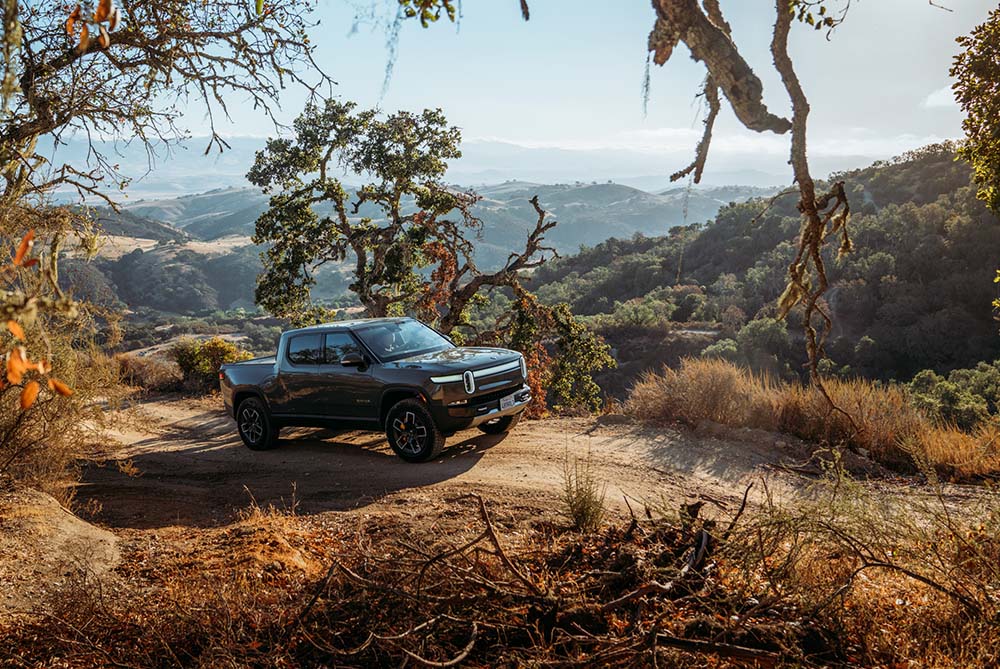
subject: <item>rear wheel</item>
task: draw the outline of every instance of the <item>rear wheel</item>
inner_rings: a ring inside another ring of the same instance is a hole
[[[424,403],[415,399],[406,399],[399,402],[390,409],[386,419],[386,432],[388,441],[395,454],[409,462],[423,462],[434,458],[439,455],[444,446],[445,438],[434,422],[433,418]]]
[[[486,434],[501,434],[510,431],[517,425],[520,420],[522,413],[500,417],[479,425],[479,429]]]
[[[245,446],[252,450],[266,450],[276,447],[278,440],[278,429],[274,424],[266,407],[260,399],[251,397],[242,401],[239,405],[236,412],[236,419],[239,434]]]

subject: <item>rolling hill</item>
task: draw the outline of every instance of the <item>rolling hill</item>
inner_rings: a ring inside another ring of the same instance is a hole
[[[267,197],[253,188],[221,188],[197,194],[129,202],[120,213],[100,209],[100,222],[106,233],[115,234],[115,253],[108,252],[97,264],[106,281],[89,280],[106,301],[109,290],[129,307],[188,314],[252,305],[255,279],[261,268],[258,248],[250,242],[256,220],[267,207]],[[549,234],[548,241],[561,253],[571,253],[613,237],[657,236],[684,222],[686,204],[688,221],[707,221],[730,202],[740,201],[770,190],[750,187],[672,189],[658,195],[617,183],[540,184],[515,180],[478,189],[482,197],[474,212],[483,222],[483,229],[476,243],[477,262],[484,269],[502,263],[513,248],[519,247],[538,216],[527,199],[537,194],[544,207],[560,222]],[[322,270],[314,295],[333,298],[346,289],[347,281],[338,268]],[[359,216],[378,216],[378,211],[362,208]]]

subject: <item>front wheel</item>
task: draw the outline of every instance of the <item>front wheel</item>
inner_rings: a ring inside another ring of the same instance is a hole
[[[484,433],[493,435],[505,433],[513,429],[519,422],[523,412],[516,414],[497,418],[479,425],[479,429]]]
[[[434,422],[433,418],[424,403],[415,399],[407,399],[399,402],[390,409],[386,419],[386,432],[388,441],[395,454],[409,462],[423,462],[434,458],[439,455],[444,446],[445,438]]]
[[[277,446],[279,429],[275,427],[266,407],[260,399],[251,397],[242,401],[239,405],[236,412],[236,419],[239,434],[245,446],[252,450],[267,450]]]

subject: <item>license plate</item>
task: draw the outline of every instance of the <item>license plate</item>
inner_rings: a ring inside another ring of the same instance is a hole
[[[500,410],[509,409],[515,405],[515,393],[507,396],[500,399]]]

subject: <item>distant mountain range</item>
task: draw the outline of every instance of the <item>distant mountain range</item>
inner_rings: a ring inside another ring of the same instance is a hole
[[[629,237],[634,234],[657,235],[685,222],[703,222],[712,218],[723,205],[773,193],[775,189],[739,186],[711,188],[671,188],[655,194],[617,183],[542,184],[519,181],[510,181],[477,189],[482,199],[473,211],[484,223],[480,253],[504,257],[523,240],[525,233],[533,227],[536,215],[528,200],[537,194],[542,206],[561,223],[549,234],[549,241],[561,250],[574,250],[581,245],[592,245],[610,237]],[[199,194],[129,202],[124,205],[124,213],[171,226],[196,239],[209,241],[232,236],[252,237],[256,220],[267,208],[267,197],[254,188],[222,188]],[[373,209],[359,214],[377,217],[379,212]]]
[[[689,162],[694,151],[660,151],[653,141],[647,150],[603,148],[575,149],[523,146],[515,143],[493,140],[465,140],[462,145],[463,157],[451,162],[447,177],[450,181],[478,188],[511,180],[523,180],[536,183],[613,182],[651,192],[658,192],[682,184],[671,184],[668,175]],[[151,159],[141,144],[96,143],[96,148],[118,164],[121,173],[135,178],[124,192],[119,191],[116,184],[108,184],[108,196],[124,201],[142,198],[170,198],[215,188],[249,188],[245,174],[266,141],[259,137],[234,137],[227,139],[231,148],[220,154],[215,151],[204,154],[207,138],[192,138],[169,147],[157,146]],[[731,184],[764,187],[787,185],[792,182],[785,156],[731,152],[723,142],[713,149],[701,186],[716,187]],[[887,156],[819,156],[810,159],[814,173],[823,174],[852,168]],[[88,146],[83,140],[70,140],[54,149],[43,150],[57,165],[68,162],[79,167],[88,165]],[[76,192],[67,190],[61,196],[68,200],[78,199]],[[357,178],[347,176],[345,181],[357,183]]]
[[[254,188],[227,187],[196,194],[128,201],[119,214],[107,208],[98,209],[99,226],[112,237],[94,268],[76,267],[74,277],[93,294],[100,294],[106,303],[113,295],[130,307],[186,314],[253,305],[254,279],[260,270],[259,251],[251,242],[256,220],[268,205],[267,197]],[[513,249],[520,249],[538,217],[528,199],[535,196],[559,223],[547,236],[547,241],[563,255],[614,237],[657,236],[682,223],[704,222],[713,218],[722,206],[775,192],[768,188],[733,186],[714,188],[671,188],[655,194],[617,183],[542,184],[522,181],[510,181],[477,189],[482,198],[473,211],[484,223],[475,245],[477,263],[486,269],[501,264]],[[314,295],[333,298],[344,291],[348,282],[339,268],[323,269]],[[358,215],[379,216],[376,210],[362,210]]]

